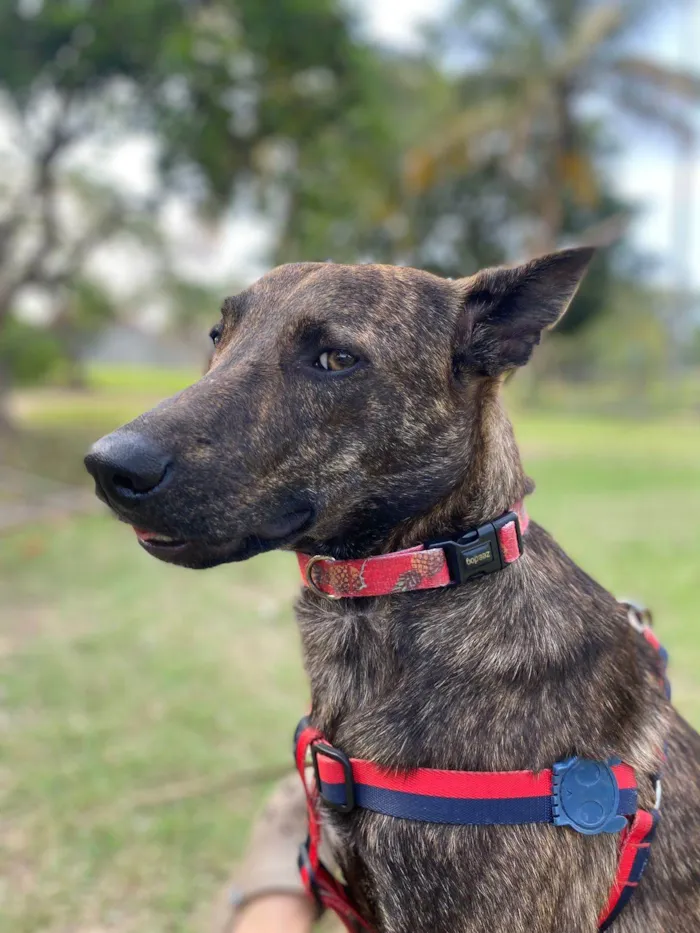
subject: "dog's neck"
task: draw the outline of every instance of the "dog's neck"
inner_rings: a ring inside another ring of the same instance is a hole
[[[525,476],[511,423],[501,403],[498,381],[485,380],[469,386],[469,398],[465,400],[465,409],[479,413],[479,417],[456,427],[454,438],[446,450],[440,468],[451,470],[451,479],[439,483],[446,489],[438,498],[407,514],[400,514],[401,502],[415,497],[421,499],[423,488],[428,489],[436,482],[432,475],[406,478],[406,488],[394,496],[400,503],[380,500],[371,503],[352,518],[342,530],[296,542],[295,549],[310,556],[318,554],[338,559],[363,558],[398,550],[438,538],[458,537],[466,531],[503,514],[534,490],[534,484]]]
[[[453,536],[500,516],[533,491],[534,485],[524,472],[512,425],[497,394],[497,386],[490,384],[480,387],[482,396],[477,402],[482,415],[473,425],[468,437],[464,458],[465,472],[454,489],[425,514],[409,518],[392,530],[382,550],[393,551],[442,536]]]
[[[489,770],[550,767],[552,761],[576,753],[595,758],[617,755],[652,771],[660,723],[647,714],[658,701],[640,672],[633,692],[616,671],[637,669],[635,639],[630,639],[624,613],[612,596],[574,565],[541,528],[531,524],[522,558],[503,571],[443,590],[331,602],[305,591],[297,606],[306,667],[311,682],[314,723],[350,755],[374,759],[389,767],[408,768],[419,766]],[[509,421],[495,398],[472,435],[471,467],[464,481],[428,514],[400,523],[381,548],[389,552],[441,534],[458,532],[500,515],[529,491]],[[606,704],[600,704],[600,691],[606,692]]]

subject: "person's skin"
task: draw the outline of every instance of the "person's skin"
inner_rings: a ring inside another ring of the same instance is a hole
[[[230,881],[220,893],[212,918],[212,933],[310,933],[317,916],[317,905],[304,889],[297,867],[298,847],[307,834],[307,806],[304,786],[296,773],[290,773],[278,782],[252,827],[247,847]],[[334,863],[324,835],[321,842],[324,863],[334,870]]]
[[[304,894],[270,894],[255,898],[248,904],[243,906],[237,913],[232,929],[232,933],[309,933],[313,925],[315,914],[314,903]]]

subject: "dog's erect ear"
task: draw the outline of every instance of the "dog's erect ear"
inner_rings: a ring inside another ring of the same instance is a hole
[[[539,257],[517,267],[487,269],[457,283],[463,288],[464,314],[458,331],[455,363],[458,368],[470,368],[494,376],[526,363],[543,330],[552,327],[564,313],[574,296],[594,252],[592,246],[569,249]]]

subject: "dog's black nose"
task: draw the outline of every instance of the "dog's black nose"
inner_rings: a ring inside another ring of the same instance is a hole
[[[100,439],[91,449],[85,459],[85,466],[95,480],[98,488],[109,500],[127,500],[142,497],[154,492],[163,481],[171,461],[169,457],[152,441],[140,434],[126,431],[117,431]]]

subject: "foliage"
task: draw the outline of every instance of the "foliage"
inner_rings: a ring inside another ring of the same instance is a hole
[[[631,31],[650,15],[647,0],[539,0],[528,4],[515,0],[459,0],[455,13],[444,30],[443,45],[452,56],[460,95],[460,108],[421,152],[432,173],[442,164],[458,165],[465,171],[485,157],[498,155],[504,174],[519,182],[525,195],[521,208],[530,225],[523,238],[525,247],[534,252],[550,250],[569,229],[571,209],[591,209],[600,206],[605,189],[602,180],[602,160],[614,134],[603,133],[600,115],[631,116],[687,139],[691,134],[690,111],[683,105],[700,101],[700,76],[627,53],[625,41]],[[597,123],[589,114],[598,113]]]
[[[661,378],[667,366],[669,345],[653,293],[637,284],[623,281],[615,281],[610,285],[609,296],[616,313],[606,315],[605,320],[595,321],[573,341],[561,341],[558,356],[558,375],[571,382],[596,382],[610,390],[614,384],[624,384],[628,391],[628,410],[642,410],[649,401],[648,393]]]
[[[632,207],[615,196],[606,177],[607,159],[618,143],[617,124],[629,114],[686,140],[691,132],[684,104],[700,98],[700,82],[695,76],[628,53],[625,41],[650,12],[645,0],[457,0],[420,53],[396,52],[363,41],[344,0],[127,0],[115,5],[92,0],[9,0],[0,7],[5,53],[0,60],[0,102],[17,141],[0,152],[0,325],[28,289],[40,290],[52,307],[47,319],[69,359],[76,359],[88,333],[149,303],[167,306],[174,329],[188,338],[216,313],[217,283],[197,284],[183,277],[168,243],[164,206],[177,197],[203,222],[224,223],[234,209],[263,218],[276,233],[269,258],[279,261],[315,260],[407,262],[449,276],[464,276],[482,267],[579,240],[614,241],[624,235]],[[155,183],[147,192],[98,179],[79,166],[81,151],[108,153],[136,132],[153,142],[156,153]],[[91,267],[98,248],[128,243],[150,254],[155,271],[149,286],[118,298],[96,287]],[[621,246],[599,258],[557,334],[574,335],[611,306],[612,286],[619,278]]]
[[[88,278],[80,278],[71,282],[65,300],[66,307],[65,318],[66,324],[82,334],[89,334],[98,331],[106,324],[112,321],[115,316],[115,306],[113,301],[103,288],[96,282]]]
[[[202,347],[202,355],[203,361],[207,351],[211,349],[211,343],[207,339],[207,333],[216,321],[224,295],[218,289],[182,278],[171,272],[164,272],[159,285],[161,296],[166,299],[171,310],[170,323],[172,330],[186,338],[198,339]],[[236,287],[229,285],[229,291],[234,292]]]
[[[348,262],[362,259],[415,265],[444,275],[461,276],[506,259],[503,233],[513,208],[511,190],[493,161],[466,173],[444,170],[427,191],[416,193],[406,179],[407,163],[416,140],[430,138],[455,107],[455,88],[436,63],[425,58],[386,52],[383,57],[365,63],[365,88],[359,105],[346,113],[345,120],[314,140],[290,181],[290,206],[276,256],[281,261],[302,257]]]
[[[214,210],[227,204],[241,182],[247,179],[269,185],[276,179],[275,148],[286,140],[300,148],[322,128],[339,119],[356,98],[364,50],[351,34],[349,18],[337,0],[214,0],[205,4],[177,0],[128,0],[117,5],[90,0],[55,0],[37,5],[33,15],[22,14],[22,4],[3,4],[0,25],[8,50],[0,70],[0,79],[17,107],[30,115],[47,89],[60,98],[69,118],[77,108],[84,118],[106,117],[114,129],[121,131],[127,119],[131,130],[138,126],[158,132],[165,181],[190,193],[199,185]]]
[[[256,209],[270,212],[284,194],[289,166],[301,160],[307,143],[342,119],[358,96],[362,62],[369,52],[351,33],[351,23],[338,0],[214,0],[205,4],[178,0],[130,0],[109,5],[95,0],[52,0],[48,2],[8,2],[0,5],[0,27],[6,52],[0,60],[0,99],[17,141],[0,154],[10,184],[0,184],[0,327],[26,289],[42,290],[54,307],[51,318],[66,339],[111,317],[104,305],[99,311],[81,284],[96,247],[127,236],[156,251],[158,208],[169,191],[189,199],[194,208],[221,217],[242,192]],[[157,141],[159,168],[156,190],[145,195],[76,174],[72,166],[87,144],[104,152],[138,130]],[[184,298],[185,283],[174,298]],[[166,270],[171,285],[176,273]]]
[[[0,369],[8,373],[12,383],[18,385],[27,385],[41,382],[57,370],[63,356],[62,346],[56,336],[48,332],[44,328],[24,323],[11,318],[0,331]]]
[[[511,255],[543,253],[570,241],[614,242],[624,232],[631,207],[612,195],[606,177],[607,157],[622,138],[609,128],[611,116],[618,129],[629,116],[686,140],[691,134],[689,103],[700,101],[700,76],[628,53],[626,43],[627,35],[649,17],[650,7],[642,0],[603,2],[591,0],[537,0],[532,4],[513,0],[458,0],[449,18],[437,27],[435,39],[454,76],[454,106],[442,114],[438,126],[415,142],[405,163],[405,183],[416,199],[428,201],[443,188],[445,178],[475,179],[490,165],[507,196],[508,217],[501,225],[503,249]],[[614,256],[609,255],[597,262],[559,333],[574,333],[609,304],[609,287],[615,275]]]
[[[700,326],[696,326],[692,331],[684,349],[684,359],[687,364],[700,367]]]

